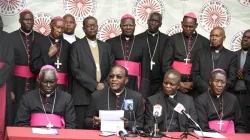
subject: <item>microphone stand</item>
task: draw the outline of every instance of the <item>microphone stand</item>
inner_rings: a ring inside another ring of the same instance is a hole
[[[151,137],[156,138],[162,138],[162,135],[158,134],[158,130],[157,132],[158,128],[158,125],[157,116],[156,114],[154,117],[155,124],[154,122],[154,129]]]
[[[189,119],[187,118],[185,125],[185,129],[183,133],[183,134],[180,135],[181,138],[179,139],[181,140],[188,137],[188,135],[196,138],[196,139],[200,139],[198,137],[192,134],[188,131],[188,123]]]
[[[127,137],[137,137],[137,134],[135,134],[137,130],[135,129],[137,129],[136,126],[136,120],[134,112],[135,111],[130,108],[132,107],[128,107],[129,109],[129,121],[133,120],[132,119],[132,115],[131,117],[132,111],[134,115],[134,124],[132,128],[132,131],[128,134],[124,135]]]

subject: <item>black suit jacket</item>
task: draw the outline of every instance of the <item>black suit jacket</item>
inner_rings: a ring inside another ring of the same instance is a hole
[[[98,83],[96,80],[96,67],[95,62],[86,37],[83,38],[79,40],[78,40],[72,44],[72,48],[70,56],[70,63],[72,74],[73,79],[72,80],[72,87],[71,92],[73,99],[74,106],[75,105],[89,105],[90,101],[91,93],[93,93],[96,89]],[[111,49],[109,45],[106,43],[99,40],[97,40],[98,47],[99,51],[99,57],[101,73],[101,78],[100,82],[104,82],[108,77],[108,75],[112,67],[115,65],[114,58],[113,54],[111,53]]]
[[[250,49],[249,49],[247,54],[245,63],[243,68],[244,74],[244,80],[247,88],[250,93]]]
[[[167,106],[166,108],[166,103],[164,95],[165,94],[162,90],[155,95],[152,96],[147,99],[146,104],[146,111],[144,116],[145,118],[145,124],[150,126],[154,124],[153,110],[153,106],[157,104],[160,104],[162,107],[162,114],[161,116],[157,118],[158,124],[160,131],[166,131],[167,129],[165,126],[166,122],[165,122],[167,117],[165,116],[167,115],[166,112]],[[194,105],[193,99],[192,97],[182,93],[178,91],[176,97],[177,95],[176,100],[177,102],[182,104],[186,109],[186,111],[184,112],[188,113],[197,123],[197,116],[196,111]],[[178,118],[180,131],[182,132],[185,130],[185,126],[187,119],[184,115],[178,113]],[[190,121],[189,124],[189,131],[193,131],[193,127],[194,129],[195,127]],[[175,113],[177,113],[176,111]]]

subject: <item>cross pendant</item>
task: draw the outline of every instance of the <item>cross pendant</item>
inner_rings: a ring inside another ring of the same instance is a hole
[[[150,63],[151,67],[150,65],[152,71],[153,68],[153,65],[155,65],[155,63],[156,62],[152,61]]]
[[[186,66],[187,64],[187,63],[191,60],[187,58],[185,59],[184,59]]]
[[[54,127],[53,126],[50,121],[46,126],[46,127],[50,128]]]
[[[55,64],[57,67],[58,70],[60,66],[61,65],[63,64],[59,62],[59,59],[57,59],[57,62]]]
[[[219,130],[223,129],[222,128],[223,123],[224,124],[221,119],[220,122],[216,123],[219,125],[220,125],[220,126]]]

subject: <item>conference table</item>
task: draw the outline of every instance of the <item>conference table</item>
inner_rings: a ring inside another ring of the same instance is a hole
[[[58,129],[59,135],[53,135],[33,134],[32,132],[32,128],[22,127],[7,127],[5,140],[121,140],[121,138],[117,136],[110,136],[106,137],[100,136],[101,132],[97,130],[86,130],[66,129]],[[222,134],[227,137],[226,140],[250,140],[250,134]],[[178,139],[182,133],[180,132],[170,132],[167,134]],[[127,140],[147,140],[150,138],[145,138],[137,136],[138,137],[132,138],[127,137]],[[190,136],[188,136],[188,138],[183,140],[197,140],[197,139]],[[206,140],[215,140],[215,138],[203,138]],[[170,138],[161,138],[163,140],[170,140]],[[155,140],[160,139],[158,138],[153,138],[153,140]],[[200,138],[199,136],[199,140],[202,140],[201,136]],[[197,134],[191,133],[195,135]]]

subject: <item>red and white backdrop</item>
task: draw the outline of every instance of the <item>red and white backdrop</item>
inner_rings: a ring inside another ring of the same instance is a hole
[[[98,34],[98,39],[105,40],[120,34],[119,22],[122,15],[129,13],[135,16],[136,20],[136,29],[135,34],[145,31],[147,27],[146,21],[150,13],[155,11],[160,12],[163,16],[163,23],[160,30],[165,33],[170,35],[182,31],[180,24],[184,14],[191,11],[197,15],[198,19],[198,32],[208,38],[210,30],[215,26],[221,26],[225,28],[226,32],[226,39],[224,46],[229,49],[234,51],[239,49],[242,34],[245,30],[250,29],[249,22],[250,24],[250,0],[0,0],[0,15],[2,16],[4,23],[4,30],[8,32],[12,32],[20,27],[18,20],[20,12],[24,9],[29,9],[34,13],[35,21],[34,29],[46,35],[50,33],[49,25],[50,19],[54,16],[62,16],[67,13],[71,13],[75,16],[77,23],[76,34],[79,38],[84,36],[82,29],[82,22],[84,18],[90,15],[96,17],[98,20],[99,29]]]

